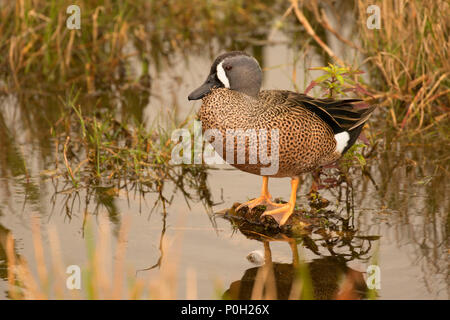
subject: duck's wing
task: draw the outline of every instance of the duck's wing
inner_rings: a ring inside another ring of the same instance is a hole
[[[294,112],[300,108],[309,110],[317,115],[330,126],[335,134],[345,131],[349,132],[363,125],[368,119],[371,113],[375,110],[376,106],[372,106],[365,109],[355,109],[353,104],[363,100],[357,99],[345,99],[341,100],[327,99],[321,99],[315,98],[302,94],[290,91],[279,90],[261,91],[262,97],[271,95],[276,96],[275,101],[287,107],[290,112]]]

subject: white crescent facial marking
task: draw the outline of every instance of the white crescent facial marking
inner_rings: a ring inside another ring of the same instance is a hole
[[[225,72],[225,71],[222,65],[224,61],[222,61],[222,62],[218,64],[216,69],[217,73],[217,75],[218,79],[222,82],[225,87],[226,88],[230,88],[230,84]]]
[[[345,131],[340,133],[339,133],[334,136],[337,144],[336,145],[336,151],[340,152],[341,154],[347,145],[350,138],[349,133]]]

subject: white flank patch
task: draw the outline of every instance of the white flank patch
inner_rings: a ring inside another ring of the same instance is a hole
[[[217,75],[219,80],[224,84],[225,88],[230,88],[230,86],[229,81],[227,77],[224,69],[222,65],[223,63],[223,61],[217,65]]]
[[[345,131],[340,133],[339,133],[334,136],[337,143],[336,147],[336,151],[340,152],[341,154],[347,145],[350,138],[349,133]]]

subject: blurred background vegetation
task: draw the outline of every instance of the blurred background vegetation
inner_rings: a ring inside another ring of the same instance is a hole
[[[0,92],[17,92],[42,96],[79,87],[83,93],[94,95],[112,91],[112,87],[127,91],[131,86],[146,92],[151,84],[151,78],[159,75],[149,73],[149,65],[157,66],[158,71],[162,60],[171,61],[172,57],[181,54],[187,57],[198,52],[209,52],[212,56],[223,50],[249,50],[260,59],[262,47],[272,42],[274,30],[281,30],[288,38],[292,47],[299,49],[307,42],[322,56],[324,64],[335,61],[367,70],[370,80],[368,88],[374,98],[386,109],[387,123],[396,129],[421,130],[433,127],[436,131],[438,124],[448,120],[450,87],[448,76],[450,71],[449,42],[449,2],[428,0],[398,1],[313,1],[297,2],[269,0],[228,1],[204,0],[181,1],[173,0],[151,1],[76,1],[81,9],[81,30],[66,29],[67,8],[73,1],[18,0],[14,1],[3,1],[0,7],[0,69],[1,79]],[[334,37],[360,54],[357,62],[351,57],[337,57],[330,49],[329,40]],[[366,9],[372,4],[379,5],[381,17],[381,29],[369,29],[366,25],[369,14]],[[352,39],[346,39],[329,24],[332,19],[351,28]],[[129,66],[137,59],[139,67],[136,71]],[[31,109],[32,114],[40,111]]]

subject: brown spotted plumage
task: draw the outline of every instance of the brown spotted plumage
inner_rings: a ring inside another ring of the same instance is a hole
[[[364,125],[374,108],[354,110],[352,104],[360,100],[350,99],[337,101],[332,99],[317,99],[293,92],[282,90],[260,90],[262,75],[259,65],[254,58],[242,52],[232,52],[221,55],[214,61],[206,82],[189,96],[190,100],[203,98],[203,102],[198,114],[204,132],[212,130],[220,133],[223,138],[222,144],[214,144],[215,138],[211,140],[218,154],[235,167],[243,171],[263,176],[263,185],[261,197],[240,205],[252,208],[261,204],[277,208],[263,213],[275,218],[281,226],[285,223],[294,210],[298,183],[298,176],[339,159],[357,139]],[[285,205],[273,203],[267,187],[269,177],[292,177],[292,190],[289,202]],[[278,155],[277,160],[278,170],[270,174],[261,174],[261,169],[271,165],[260,161],[260,150],[267,150],[267,155]],[[242,150],[245,154],[245,160],[237,164],[238,155]],[[256,150],[257,159],[251,160],[251,150]],[[233,147],[232,153],[226,153],[227,143]],[[273,129],[278,133],[278,144],[275,135],[272,142]],[[230,154],[235,156],[230,159]]]

